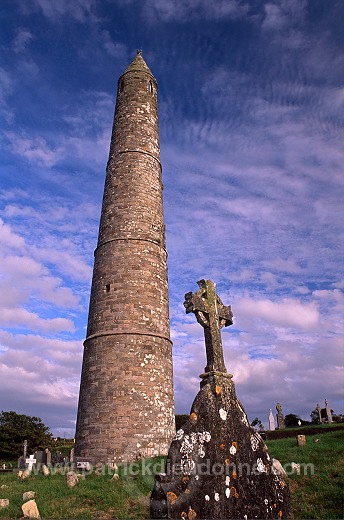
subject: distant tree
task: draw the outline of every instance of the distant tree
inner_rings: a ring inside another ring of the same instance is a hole
[[[0,458],[7,459],[17,457],[23,453],[23,443],[26,439],[28,443],[28,452],[32,452],[40,448],[45,448],[51,444],[52,436],[47,425],[46,427],[40,418],[17,414],[13,411],[6,412],[2,411],[0,414]]]
[[[251,422],[251,426],[254,427],[258,426],[259,429],[263,429],[263,425],[259,418],[257,417]]]
[[[312,411],[310,415],[312,422],[313,423],[318,424],[319,422],[319,415],[317,410],[316,409]]]
[[[284,418],[285,423],[286,427],[295,427],[299,425],[299,421],[301,421],[302,424],[302,422],[299,416],[291,413],[292,414],[287,414]]]
[[[312,420],[312,423],[318,424],[319,422],[319,415],[317,410],[316,409],[311,412],[310,416]],[[325,407],[321,409],[321,413],[322,419],[325,423],[327,420],[327,414],[326,409]],[[331,413],[333,422],[340,422],[338,419],[338,417],[331,408]]]

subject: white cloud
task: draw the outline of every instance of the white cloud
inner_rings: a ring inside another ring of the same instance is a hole
[[[37,330],[46,333],[50,333],[54,334],[62,332],[74,332],[75,328],[73,323],[71,320],[64,318],[56,318],[50,319],[40,318],[37,314],[30,312],[23,308],[12,308],[0,307],[0,319],[3,327],[24,328],[33,331]]]
[[[9,328],[22,328],[32,331],[40,331],[46,334],[57,334],[63,332],[75,332],[75,326],[72,320],[61,316],[61,308],[74,309],[79,307],[79,297],[73,292],[71,288],[63,285],[63,280],[57,276],[53,276],[48,268],[34,257],[28,254],[33,251],[32,246],[28,246],[25,240],[0,219],[0,256],[1,262],[0,285],[0,319],[2,327]],[[84,266],[76,261],[74,266],[77,271],[77,276],[80,276],[79,270]],[[58,261],[68,260],[68,255],[64,254]]]
[[[192,316],[186,316],[182,303],[185,291],[196,290],[195,281],[206,276],[216,281],[224,303],[232,303],[235,325],[222,333],[228,370],[234,373],[239,396],[252,416],[264,414],[280,400],[286,413],[307,413],[330,392],[334,402],[340,394],[340,341],[343,325],[342,287],[340,267],[342,260],[342,214],[343,160],[341,108],[343,103],[340,74],[344,58],[325,18],[308,29],[304,0],[272,0],[256,6],[249,2],[190,0],[180,2],[172,0],[120,1],[107,2],[108,12],[123,15],[123,2],[142,26],[151,21],[146,51],[153,70],[158,72],[161,142],[168,245],[172,327],[174,345],[177,409],[185,411],[185,400],[194,398],[205,363],[203,331]],[[0,222],[1,275],[0,307],[9,329],[22,329],[23,335],[0,335],[2,385],[15,410],[25,405],[20,389],[27,397],[25,413],[48,413],[54,424],[74,420],[82,350],[80,341],[62,341],[61,337],[84,337],[93,257],[113,115],[116,77],[131,60],[127,50],[133,48],[133,26],[125,24],[125,34],[113,16],[89,25],[100,5],[97,1],[34,0],[15,9],[26,15],[16,23],[12,50],[30,48],[31,60],[24,71],[19,54],[11,53],[11,68],[0,70],[4,113],[10,114],[10,99],[18,116],[16,131],[10,125],[8,149],[4,148],[4,208]],[[56,62],[49,60],[48,74],[39,74],[39,87],[49,94],[49,118],[37,96],[26,97],[30,87],[34,92],[36,63],[43,67],[48,43],[54,46],[55,30],[63,27],[58,22],[74,37],[62,43],[68,46],[68,65],[75,65],[72,76],[63,78],[64,55]],[[49,23],[51,38],[46,31],[41,42],[40,23]]]
[[[71,2],[68,0],[60,0],[56,2],[49,0],[34,0],[35,5],[40,8],[44,16],[53,20],[58,20],[63,17],[67,16],[73,18],[77,21],[83,23],[87,21],[95,20],[94,11],[96,4],[95,0],[74,0]]]
[[[237,312],[243,322],[247,324],[254,318],[262,319],[267,322],[287,327],[298,327],[301,329],[314,329],[320,324],[320,315],[315,303],[303,304],[294,299],[288,298],[278,302],[269,300],[251,300],[243,298],[236,301]]]
[[[23,238],[14,233],[9,225],[7,225],[0,217],[0,236],[1,240],[0,243],[0,247],[19,249],[23,247],[25,242]]]
[[[240,0],[219,0],[215,3],[209,2],[205,0],[186,0],[182,3],[177,0],[144,0],[142,4],[144,16],[152,23],[159,21],[167,22],[174,21],[184,22],[186,20],[204,19],[208,20],[215,19],[235,19],[244,17],[247,13],[249,9],[248,3]],[[132,3],[132,0],[124,0],[124,3]]]
[[[52,167],[61,160],[63,149],[60,147],[54,148],[50,146],[44,138],[40,137],[31,138],[24,134],[19,134],[11,131],[3,133],[7,138],[9,150],[14,154],[25,158],[30,162],[46,167]]]
[[[302,271],[300,267],[294,258],[285,259],[279,258],[275,258],[277,259],[264,260],[263,265],[278,272],[292,273],[297,274],[295,273],[300,273]]]
[[[15,53],[23,53],[26,49],[28,45],[31,41],[35,39],[34,35],[29,29],[25,28],[19,28],[15,37],[13,41],[13,49]]]
[[[108,30],[104,30],[101,32],[101,36],[103,43],[104,48],[111,57],[117,59],[123,59],[127,58],[128,54],[126,46],[122,43],[117,42],[112,39],[110,34]]]
[[[0,330],[0,378],[2,382],[2,391],[0,395],[0,409],[13,409],[20,413],[38,416],[57,434],[62,435],[65,431],[69,437],[74,437],[76,413],[82,355],[82,346],[80,341],[73,340],[69,341],[43,337],[38,335],[22,334],[13,335]],[[57,429],[63,424],[63,432]]]
[[[12,75],[8,71],[1,67],[0,68],[0,113],[7,123],[10,124],[13,120],[14,117],[13,110],[9,108],[8,102],[8,98],[13,90],[13,82]]]
[[[276,0],[273,2],[268,2],[264,4],[265,16],[262,25],[262,29],[270,30],[278,32],[295,24],[301,24],[304,20],[307,4],[307,0]]]

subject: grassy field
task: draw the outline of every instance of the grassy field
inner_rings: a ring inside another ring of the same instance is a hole
[[[295,519],[301,518],[316,519],[344,519],[344,431],[341,427],[337,430],[319,435],[308,435],[306,445],[301,447],[297,446],[295,438],[291,438],[266,441],[271,456],[280,460],[283,465],[291,462],[300,463],[300,475],[294,474],[290,475],[289,482]]]
[[[106,474],[87,474],[75,488],[69,489],[66,485],[65,475],[57,474],[46,477],[34,474],[24,481],[20,480],[15,474],[0,474],[0,498],[7,498],[11,501],[8,508],[0,510],[0,518],[13,519],[22,517],[22,494],[26,491],[35,491],[37,505],[42,519],[136,519],[149,518],[149,497],[153,485],[154,473],[163,471],[163,461],[160,457],[133,464],[128,468],[123,467],[119,469],[120,476],[119,480],[113,480],[111,471],[106,468]],[[292,497],[292,503],[295,519],[343,519],[344,428],[316,436],[308,435],[306,446],[297,447],[295,438],[280,439],[267,442],[271,456],[280,460],[283,465],[293,462],[300,464],[300,475],[290,474],[289,481]],[[142,472],[142,466],[147,469]],[[287,471],[291,467],[286,465]],[[319,442],[315,442],[318,437]]]

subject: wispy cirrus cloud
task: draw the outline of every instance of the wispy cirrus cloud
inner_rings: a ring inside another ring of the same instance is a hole
[[[35,38],[34,34],[28,29],[24,27],[18,29],[15,37],[13,41],[13,49],[15,53],[23,53],[28,47],[31,41],[33,41]]]
[[[96,5],[96,0],[76,0],[71,3],[67,0],[61,0],[58,2],[51,2],[51,0],[35,0],[30,8],[26,5],[22,7],[24,13],[30,12],[33,7],[39,10],[46,17],[52,20],[58,21],[66,17],[71,18],[78,22],[83,23],[93,21],[94,23],[97,19],[94,13]]]
[[[14,132],[5,132],[5,136],[7,140],[8,149],[13,153],[24,158],[30,162],[33,162],[45,167],[53,167],[62,157],[62,148],[49,145],[47,141],[42,137],[36,137],[32,138],[24,134],[18,134]]]
[[[318,2],[286,0],[206,2],[201,0],[183,2],[147,0],[139,4],[131,0],[100,2],[34,0],[31,4],[13,0],[6,30],[0,34],[2,48],[6,50],[0,75],[4,132],[1,136],[2,182],[0,222],[2,269],[0,306],[6,326],[0,332],[2,383],[12,409],[41,416],[52,426],[68,425],[73,436],[82,349],[81,342],[85,335],[90,282],[115,100],[116,82],[140,47],[159,84],[159,108],[165,215],[169,261],[169,282],[177,412],[188,412],[205,365],[203,330],[192,316],[185,316],[184,292],[197,289],[196,281],[204,277],[214,279],[223,302],[233,304],[234,325],[222,333],[228,371],[233,372],[238,394],[250,416],[264,418],[279,400],[287,413],[299,413],[306,419],[316,403],[327,397],[336,411],[341,412],[341,343],[343,324],[342,292],[343,196],[343,99],[342,2],[336,0],[326,7]],[[25,401],[15,388],[25,391]]]
[[[166,22],[177,21],[182,23],[188,20],[205,20],[235,19],[244,17],[249,10],[249,3],[242,0],[219,0],[215,3],[210,3],[205,0],[187,0],[182,3],[177,0],[144,0],[141,4],[144,17],[152,23],[159,21]],[[133,3],[133,0],[122,0],[123,5]]]

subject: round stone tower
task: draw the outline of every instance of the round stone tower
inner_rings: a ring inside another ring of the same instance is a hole
[[[169,330],[167,263],[163,210],[157,98],[157,82],[139,52],[119,79],[116,105],[109,158],[106,175],[98,242],[95,254],[87,333],[85,341],[76,432],[75,457],[94,463],[122,462],[167,453],[174,430],[174,410],[171,344]]]

